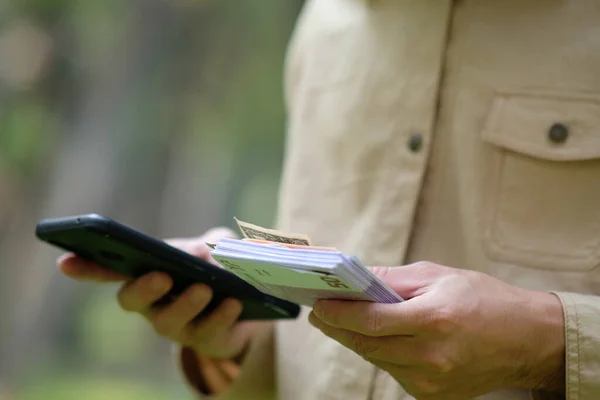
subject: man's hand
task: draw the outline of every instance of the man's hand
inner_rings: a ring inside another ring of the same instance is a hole
[[[247,345],[257,324],[252,322],[235,323],[242,310],[242,305],[237,299],[227,299],[211,314],[198,323],[193,319],[208,305],[212,297],[211,287],[201,284],[192,285],[172,303],[159,309],[152,308],[152,304],[169,292],[173,283],[166,273],[154,272],[123,284],[118,296],[119,303],[124,310],[138,313],[147,318],[157,333],[182,345],[191,348],[201,355],[216,359],[231,359],[240,355]],[[63,273],[72,278],[85,281],[106,282],[126,281],[125,277],[105,269],[100,266],[73,255],[67,255],[58,260],[59,265]],[[204,242],[216,242],[223,237],[236,237],[232,231],[223,227],[208,231],[204,236],[193,239],[176,239],[167,241],[172,245],[205,260],[214,262],[210,256],[210,249]]]
[[[419,263],[405,267],[372,269],[378,276],[407,301],[402,303],[392,304],[326,300],[317,302],[310,316],[310,322],[324,333],[389,373],[412,395],[420,400],[449,400],[471,398],[500,388],[511,387],[559,391],[564,390],[564,324],[561,304],[555,295],[523,290],[481,273],[450,268],[428,263]]]

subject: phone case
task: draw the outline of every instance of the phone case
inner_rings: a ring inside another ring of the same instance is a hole
[[[258,320],[293,319],[299,315],[300,307],[287,301],[265,294],[232,273],[219,267],[173,247],[162,241],[153,238],[110,219],[96,214],[41,220],[36,227],[36,235],[40,240],[85,258],[128,277],[135,278],[153,271],[161,271],[170,275],[174,282],[173,289],[155,306],[161,306],[171,301],[193,283],[203,283],[208,285],[215,291],[212,301],[197,318],[201,318],[215,309],[220,302],[228,297],[234,297],[242,301],[244,308],[239,320]]]

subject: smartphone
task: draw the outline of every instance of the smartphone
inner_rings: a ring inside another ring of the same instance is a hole
[[[36,235],[40,240],[94,262],[108,269],[133,279],[153,271],[166,272],[173,279],[173,288],[165,297],[158,302],[157,306],[167,304],[194,283],[203,283],[211,287],[214,293],[212,301],[198,317],[199,319],[213,311],[223,299],[230,297],[237,298],[243,303],[243,311],[239,320],[260,320],[293,319],[299,316],[300,310],[299,305],[265,294],[234,274],[226,270],[171,246],[166,243],[98,214],[83,215],[41,220],[36,227]]]

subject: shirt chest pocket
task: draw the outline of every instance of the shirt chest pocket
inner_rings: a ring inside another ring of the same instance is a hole
[[[600,266],[600,99],[589,96],[512,94],[497,97],[482,134],[490,152],[486,160],[485,182],[484,239],[486,252],[490,258],[527,267],[550,270],[589,271]]]

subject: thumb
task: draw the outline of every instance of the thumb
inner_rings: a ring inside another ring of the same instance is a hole
[[[234,231],[229,228],[225,227],[217,227],[207,231],[207,232],[198,239],[204,242],[215,243],[219,241],[220,239],[224,238],[237,239],[238,235]]]
[[[174,247],[191,254],[199,258],[209,261],[213,261],[209,254],[211,250],[205,243],[217,243],[222,238],[237,238],[235,232],[228,228],[222,227],[218,227],[209,230],[204,234],[199,237],[189,238],[179,238],[166,240],[167,243]]]
[[[420,262],[415,264],[393,267],[370,267],[369,269],[382,281],[395,292],[403,298],[408,299],[424,294],[431,285],[443,272],[444,267],[425,262]]]

